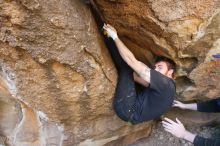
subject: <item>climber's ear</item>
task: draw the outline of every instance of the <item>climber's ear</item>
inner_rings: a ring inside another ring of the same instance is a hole
[[[171,78],[172,78],[174,73],[174,69],[169,69],[167,73],[167,75]]]

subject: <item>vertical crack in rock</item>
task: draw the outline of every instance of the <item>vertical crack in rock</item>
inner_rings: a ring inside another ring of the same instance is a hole
[[[105,76],[107,80],[108,79],[109,82],[114,86],[116,85],[112,82],[111,78],[110,80],[108,76],[107,76],[105,71],[104,70],[102,64],[98,61],[100,60],[97,60],[95,56],[85,48],[84,47],[84,51],[90,56],[94,59],[94,60],[99,66],[102,70],[102,72]]]

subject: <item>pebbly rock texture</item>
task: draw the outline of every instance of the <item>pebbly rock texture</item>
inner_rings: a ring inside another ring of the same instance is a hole
[[[10,1],[4,0],[0,1],[1,11],[0,49],[1,83],[4,90],[1,97],[2,101],[1,122],[1,134],[6,137],[9,144],[17,146],[62,145],[103,145],[115,140],[132,136],[131,142],[145,134],[147,136],[150,131],[151,123],[145,123],[141,125],[133,126],[122,121],[114,114],[111,104],[116,82],[116,71],[107,50],[104,45],[102,39],[97,31],[93,18],[88,8],[83,2],[76,0],[30,0]],[[8,115],[3,114],[8,112]]]
[[[82,0],[0,0],[0,117],[0,142],[6,145],[21,146],[44,146],[48,145],[71,146],[77,145],[82,146],[93,145],[97,146],[104,145],[127,145],[138,139],[149,135],[154,122],[152,121],[134,126],[119,119],[112,110],[112,99],[116,83],[117,74],[109,54],[100,35],[88,6]],[[151,66],[156,55],[164,55],[174,59],[178,66],[178,72],[176,76],[178,94],[181,99],[188,100],[215,98],[220,92],[218,82],[220,78],[219,61],[211,58],[212,53],[220,52],[220,17],[219,0],[213,1],[209,0],[203,1],[145,0],[97,0],[95,2],[107,21],[115,26],[121,38],[141,61]],[[207,121],[216,117],[211,116]],[[172,117],[177,113],[171,113]]]

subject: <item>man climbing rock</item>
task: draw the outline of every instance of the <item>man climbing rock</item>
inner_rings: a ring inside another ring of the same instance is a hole
[[[92,3],[92,10],[97,22],[98,27],[103,26],[104,32],[108,33],[106,38],[104,35],[105,42],[114,62],[118,72],[118,80],[114,98],[113,101],[113,106],[116,113],[122,120],[133,123],[134,124],[142,122],[151,120],[159,117],[170,109],[172,105],[175,94],[175,84],[173,78],[173,74],[175,70],[175,63],[170,59],[163,57],[159,57],[156,61],[154,69],[150,68],[142,62],[138,61],[132,53],[119,38],[117,32],[113,27],[108,24],[104,24],[104,22],[97,11],[97,7],[94,6],[94,3]],[[145,88],[142,92],[138,94],[135,87],[135,82],[139,83],[145,87]]]
[[[118,81],[116,89],[113,103],[114,109],[117,114],[122,120],[131,122],[132,123],[138,123],[158,118],[163,114],[169,110],[173,102],[173,98],[175,94],[175,84],[172,78],[175,68],[175,63],[171,60],[167,58],[163,57],[159,58],[156,62],[154,69],[150,69],[147,65],[137,60],[130,50],[129,50],[119,38],[115,29],[111,26],[107,24],[103,27],[107,34],[110,38],[105,39],[106,44],[111,54],[115,64],[118,71]],[[140,94],[137,94],[135,87],[135,81],[146,87]]]

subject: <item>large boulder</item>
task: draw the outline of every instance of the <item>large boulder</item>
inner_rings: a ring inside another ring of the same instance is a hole
[[[121,120],[116,116],[112,108],[112,100],[116,84],[117,74],[111,58],[97,29],[93,16],[84,1],[78,0],[19,0],[15,1],[3,0],[0,3],[0,105],[0,127],[0,137],[6,145],[24,146],[55,145],[71,146],[76,145],[84,146],[91,145],[126,145],[138,139],[149,135],[154,122],[152,121],[137,125],[132,125]],[[211,0],[201,1],[147,0],[132,1],[122,0],[97,0],[96,3],[106,21],[116,27],[121,38],[134,53],[138,59],[151,66],[156,55],[162,55],[172,58],[178,64],[178,71],[175,77],[177,84],[178,97],[183,100],[196,100],[214,98],[220,94],[218,82],[220,78],[219,61],[213,59],[211,55],[220,51],[220,7],[220,2]],[[207,122],[216,118],[212,116],[207,118]],[[171,113],[172,117],[178,113]]]
[[[0,45],[1,83],[7,93],[2,95],[1,110],[1,125],[6,125],[1,130],[1,134],[6,137],[9,144],[17,146],[42,145],[103,145],[121,138],[131,137],[130,142],[138,138],[149,135],[151,122],[135,126],[122,121],[116,116],[112,108],[112,99],[116,83],[117,75],[114,66],[100,35],[97,30],[95,22],[88,7],[82,2],[78,0],[28,0],[10,1],[4,0],[0,2],[1,8],[0,12],[1,16]]]

